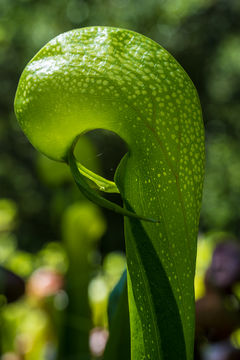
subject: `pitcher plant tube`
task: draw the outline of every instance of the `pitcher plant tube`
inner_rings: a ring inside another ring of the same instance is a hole
[[[131,360],[151,359],[156,360],[193,360],[194,324],[194,283],[196,248],[204,169],[204,133],[200,103],[194,85],[183,69],[167,51],[150,39],[138,33],[123,29],[97,26],[73,30],[58,36],[45,45],[27,65],[20,79],[15,100],[15,112],[21,128],[35,148],[52,159],[68,162],[77,185],[87,198],[125,216],[124,222],[127,260],[127,275],[131,338]],[[114,132],[126,142],[128,151],[121,161],[115,173],[114,183],[91,172],[76,161],[73,152],[77,139],[85,133],[95,129],[104,129]],[[94,182],[101,191],[120,192],[124,204],[123,208],[103,198],[98,191],[92,188],[89,182]]]

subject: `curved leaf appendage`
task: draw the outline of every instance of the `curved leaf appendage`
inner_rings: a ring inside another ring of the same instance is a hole
[[[196,244],[202,189],[204,161],[204,135],[200,104],[195,88],[186,73],[170,54],[155,42],[137,33],[121,29],[101,27],[91,27],[71,31],[57,37],[48,43],[28,64],[21,77],[15,100],[15,109],[20,125],[34,146],[48,157],[65,162],[71,148],[78,136],[90,130],[101,128],[115,132],[128,144],[129,152],[120,163],[115,177],[115,181],[127,210],[161,222],[153,223],[125,217],[125,229],[128,267],[128,284],[131,332],[131,360],[151,359],[156,360],[191,360],[193,356],[194,316],[194,300],[193,283],[195,268]]]

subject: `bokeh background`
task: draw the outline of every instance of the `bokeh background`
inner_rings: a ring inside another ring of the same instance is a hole
[[[137,31],[155,40],[168,50],[182,65],[193,81],[198,91],[203,110],[206,135],[206,173],[201,216],[196,281],[197,318],[195,359],[212,360],[239,359],[240,337],[239,333],[240,323],[239,297],[240,293],[240,253],[239,249],[240,221],[240,6],[239,0],[58,0],[0,0],[0,353],[3,360],[25,360],[81,359],[100,358],[108,336],[107,303],[109,294],[119,279],[125,267],[123,224],[120,216],[98,208],[86,201],[78,191],[66,166],[51,161],[36,152],[22,133],[16,121],[13,108],[14,97],[20,75],[27,63],[44,44],[57,35],[74,28],[96,25],[105,25],[126,28]],[[77,157],[89,168],[110,179],[126,149],[120,139],[108,132],[94,131],[78,142]],[[112,201],[121,202],[117,196],[109,196]]]

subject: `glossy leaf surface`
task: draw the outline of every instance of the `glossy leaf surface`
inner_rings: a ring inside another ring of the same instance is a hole
[[[15,100],[15,111],[21,127],[36,148],[53,159],[66,161],[71,148],[79,136],[89,130],[101,128],[115,132],[128,144],[129,152],[120,163],[115,177],[115,181],[128,211],[156,220],[160,223],[152,223],[130,218],[125,220],[125,228],[128,266],[128,281],[132,350],[132,360],[153,359],[192,360],[194,329],[194,300],[193,283],[195,268],[196,244],[202,188],[204,161],[204,137],[200,105],[196,91],[191,81],[182,68],[169,53],[152,40],[131,31],[113,28],[93,27],[67,32],[50,41],[28,64],[21,77]]]
[[[125,270],[122,275],[119,281],[114,288],[110,294],[109,299],[108,306],[108,310],[109,330],[110,334],[104,354],[104,360],[123,360],[130,360],[131,356],[130,345],[130,335],[129,312],[128,306],[127,285],[127,271]]]

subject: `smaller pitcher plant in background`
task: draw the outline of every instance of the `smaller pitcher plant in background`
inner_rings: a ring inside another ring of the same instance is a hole
[[[67,162],[78,186],[86,197],[96,203],[124,215],[127,267],[128,301],[129,305],[132,360],[192,360],[194,337],[194,281],[196,254],[196,245],[202,190],[204,166],[204,134],[200,103],[194,86],[184,70],[168,52],[149,38],[129,30],[107,27],[90,27],[70,31],[56,37],[43,47],[27,65],[20,79],[15,100],[15,112],[20,125],[32,144],[42,153],[55,160]],[[78,163],[74,156],[74,147],[81,135],[95,129],[104,129],[114,132],[126,142],[128,151],[121,161],[115,173],[114,182],[103,178]],[[90,183],[94,183],[100,191],[119,192],[124,204],[123,208],[102,197],[98,191],[93,189]]]

